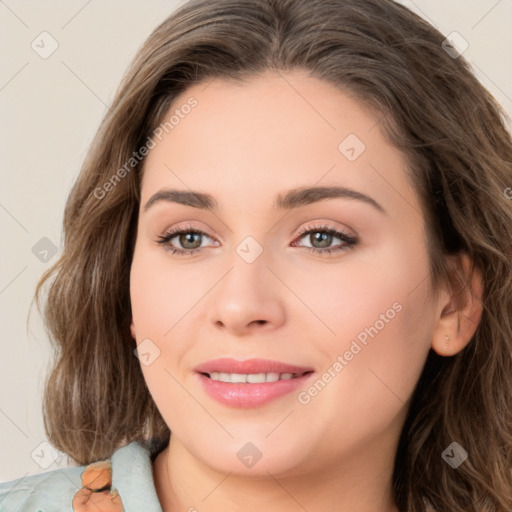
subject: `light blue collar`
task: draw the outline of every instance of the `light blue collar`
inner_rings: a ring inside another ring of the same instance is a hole
[[[149,450],[143,446],[138,442],[133,442],[114,452],[111,458],[112,472],[112,485],[120,494],[125,512],[163,512],[157,495],[154,483],[151,459]]]

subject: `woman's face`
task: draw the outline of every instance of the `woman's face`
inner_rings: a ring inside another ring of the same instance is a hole
[[[356,461],[393,460],[407,405],[425,362],[439,310],[432,297],[424,224],[418,197],[406,178],[407,168],[403,155],[384,141],[377,119],[356,101],[329,84],[295,70],[287,73],[267,73],[241,86],[219,80],[192,86],[176,98],[165,120],[170,123],[157,131],[145,162],[136,244],[131,272],[132,333],[139,347],[141,366],[151,394],[180,447],[192,457],[220,471],[251,474],[290,475]],[[187,195],[198,193],[210,195],[208,202]]]

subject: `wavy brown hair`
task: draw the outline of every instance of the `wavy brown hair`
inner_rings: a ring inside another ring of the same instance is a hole
[[[45,428],[50,441],[80,465],[110,456],[115,449],[136,439],[149,444],[154,455],[168,442],[170,433],[145,384],[129,328],[131,317],[129,274],[135,240],[143,159],[105,192],[105,186],[152,134],[175,97],[190,85],[218,78],[242,84],[264,71],[304,70],[351,95],[379,116],[382,133],[408,159],[411,182],[420,196],[427,227],[432,286],[437,290],[442,283],[469,283],[449,272],[444,256],[466,252],[485,282],[482,319],[467,348],[452,357],[440,357],[431,350],[412,397],[396,457],[392,489],[401,512],[425,512],[425,499],[439,512],[507,511],[512,509],[512,199],[512,140],[503,118],[508,118],[494,97],[478,82],[464,57],[453,58],[441,47],[445,36],[407,8],[388,0],[191,0],[182,6],[154,30],[133,60],[94,139],[66,205],[63,224],[64,246],[60,259],[41,277],[34,296],[41,311],[40,295],[48,284],[43,318],[57,356],[44,395]],[[442,460],[441,452],[455,440],[469,452],[469,458],[455,470]]]

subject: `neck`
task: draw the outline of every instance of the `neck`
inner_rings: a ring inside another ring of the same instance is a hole
[[[169,446],[155,459],[155,487],[164,512],[200,512],[205,509],[232,512],[247,510],[258,512],[322,512],[335,510],[339,512],[398,512],[392,494],[391,479],[394,466],[388,462],[394,460],[392,450],[388,456],[375,456],[374,446],[366,445],[369,449],[347,457],[335,466],[291,476],[273,475],[267,472],[258,476],[248,477],[229,472],[221,473],[204,464],[185,449],[179,441],[171,435]]]

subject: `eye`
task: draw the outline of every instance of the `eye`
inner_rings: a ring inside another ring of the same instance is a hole
[[[337,230],[325,225],[321,226],[308,226],[299,234],[299,239],[305,238],[307,234],[309,237],[305,239],[310,240],[311,246],[301,246],[314,253],[327,254],[335,253],[353,248],[359,243],[359,239],[342,231]],[[342,241],[342,246],[329,247],[336,238]]]
[[[202,251],[202,237],[210,238],[206,233],[191,226],[186,226],[169,230],[165,235],[158,237],[157,243],[162,245],[173,254],[184,255],[189,255]],[[182,244],[183,249],[174,247],[171,242],[171,241],[176,238],[181,246]]]
[[[358,238],[332,228],[328,226],[323,225],[321,226],[307,226],[300,234],[298,238],[299,240],[309,235],[310,246],[298,246],[312,252],[322,254],[329,254],[344,251],[355,247],[359,242]],[[202,251],[204,238],[212,239],[203,231],[196,229],[192,226],[185,226],[170,230],[164,235],[158,237],[157,243],[162,245],[173,254],[188,256]],[[341,245],[331,247],[332,242],[336,239],[341,240]],[[175,247],[172,242],[175,238],[182,247]],[[297,246],[294,241],[293,246]]]

